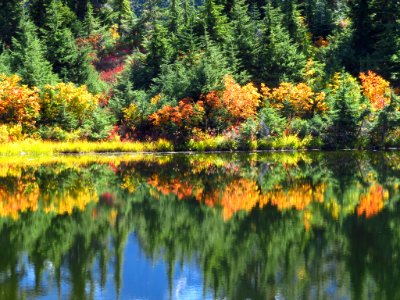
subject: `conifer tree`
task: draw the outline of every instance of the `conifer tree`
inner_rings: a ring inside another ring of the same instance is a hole
[[[228,44],[233,48],[233,56],[237,59],[236,66],[234,61],[232,64],[235,68],[237,73],[245,73],[250,72],[253,76],[258,75],[254,73],[255,68],[254,65],[255,61],[253,49],[257,43],[256,32],[249,14],[249,8],[245,0],[234,0],[231,12],[231,21],[230,25],[231,29],[231,33],[227,39]]]
[[[114,5],[116,10],[118,14],[118,24],[120,31],[121,35],[127,35],[131,30],[134,23],[135,17],[135,15],[132,9],[131,2],[130,0],[115,0],[115,4]]]
[[[353,148],[357,140],[359,132],[359,126],[361,119],[362,113],[360,110],[359,102],[361,97],[360,88],[354,78],[350,75],[343,72],[338,76],[338,85],[330,96],[331,108],[330,117],[331,123],[328,131],[329,135],[329,145],[335,148]]]
[[[89,2],[87,6],[87,9],[84,21],[83,20],[84,33],[88,35],[97,33],[101,28],[100,20],[94,15],[94,12],[93,5]]]
[[[265,17],[263,21],[262,36],[259,49],[258,50],[258,64],[262,82],[277,84],[283,80],[287,80],[292,81],[301,80],[303,71],[306,64],[306,59],[303,53],[301,53],[291,39],[288,31],[283,25],[283,18],[280,9],[276,8],[269,4],[265,5]]]
[[[229,31],[228,24],[228,20],[226,16],[223,12],[223,6],[216,4],[215,0],[205,0],[201,15],[201,21],[210,38],[217,42],[223,42],[225,39]]]
[[[11,54],[12,64],[12,71],[18,73],[26,84],[33,86],[42,86],[46,84],[55,82],[57,80],[57,76],[52,71],[52,65],[45,59],[46,48],[40,40],[37,34],[37,29],[31,20],[29,20],[28,16],[24,14],[20,21],[16,36],[12,41],[12,50]]]
[[[16,33],[20,18],[22,17],[23,0],[4,0],[0,2],[0,39],[5,43],[9,45],[11,42],[12,38]]]
[[[58,0],[54,0],[51,4],[47,11],[43,32],[44,38],[47,48],[47,59],[52,63],[54,72],[58,74],[62,81],[73,82],[79,85],[86,84],[93,90],[97,90],[97,84],[95,83],[98,79],[95,71],[89,60],[87,49],[78,49],[71,30],[65,26],[63,16],[58,12],[62,10],[63,4]]]

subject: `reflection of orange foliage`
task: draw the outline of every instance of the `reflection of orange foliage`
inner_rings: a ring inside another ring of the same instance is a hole
[[[151,185],[160,193],[164,195],[174,194],[181,200],[189,197],[193,197],[198,201],[210,207],[214,207],[221,206],[223,210],[223,216],[225,220],[229,219],[236,213],[243,210],[249,212],[258,205],[261,208],[270,203],[278,208],[280,211],[289,209],[304,210],[307,206],[313,202],[323,203],[324,197],[325,185],[321,184],[313,188],[311,184],[305,184],[293,186],[290,190],[284,191],[281,187],[277,187],[272,191],[265,194],[261,194],[256,182],[252,180],[243,178],[234,180],[230,182],[222,188],[220,187],[206,191],[203,187],[197,187],[176,178],[166,183],[156,176],[154,176],[147,182]]]
[[[0,218],[9,217],[13,219],[18,219],[20,212],[35,211],[38,209],[39,188],[36,184],[27,184],[19,181],[17,185],[16,190],[10,191],[0,186]]]
[[[85,209],[87,205],[91,202],[97,201],[98,199],[97,195],[93,192],[89,190],[79,191],[75,192],[67,193],[56,198],[52,197],[44,201],[44,211],[47,213],[55,213],[60,215],[65,214],[71,214],[74,209],[83,210]]]
[[[368,218],[378,214],[384,207],[384,202],[388,200],[389,196],[388,191],[384,189],[381,185],[377,184],[372,185],[367,193],[360,196],[360,203],[357,209],[357,214],[360,216],[364,214]]]
[[[97,200],[96,194],[89,189],[80,191],[73,191],[58,195],[46,195],[42,196],[39,187],[32,176],[28,175],[22,175],[22,177],[16,179],[15,188],[11,189],[4,187],[0,187],[0,217],[6,217],[14,219],[18,219],[20,214],[29,211],[35,212],[41,207],[46,213],[65,214],[71,214],[74,209],[84,210],[89,203]]]
[[[324,197],[325,185],[319,185],[314,188],[309,183],[296,186],[287,191],[283,191],[282,189],[278,189],[269,193],[268,196],[272,205],[276,206],[280,211],[293,208],[297,210],[304,210],[309,204],[313,202],[317,202],[321,203],[324,201]]]
[[[191,196],[193,192],[193,189],[188,183],[180,181],[179,179],[174,179],[171,181],[167,183],[163,182],[162,183],[158,177],[159,176],[154,176],[148,180],[148,182],[151,186],[155,187],[158,191],[164,195],[172,194],[177,195],[177,196],[180,200],[184,200],[183,199]]]
[[[382,109],[390,103],[390,83],[372,71],[368,71],[368,74],[362,73],[360,75],[362,85],[363,93],[368,99],[374,108],[378,109]]]
[[[236,213],[243,210],[248,212],[252,210],[259,203],[260,197],[260,193],[256,184],[256,182],[246,179],[239,179],[232,182],[227,186],[222,195],[220,202],[220,204],[223,208],[223,216],[225,220],[229,219]]]

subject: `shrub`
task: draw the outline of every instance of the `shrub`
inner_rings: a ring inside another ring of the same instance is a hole
[[[39,115],[39,111],[40,107],[38,89],[34,88],[29,88],[28,86],[20,84],[21,78],[16,75],[8,77],[0,74],[0,122],[8,124],[18,124],[22,127],[23,131],[30,131],[34,129],[34,126]]]

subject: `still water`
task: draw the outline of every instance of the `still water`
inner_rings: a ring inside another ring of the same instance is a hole
[[[295,299],[400,299],[400,152],[281,153],[101,156],[65,156],[50,158],[0,158],[0,299]]]

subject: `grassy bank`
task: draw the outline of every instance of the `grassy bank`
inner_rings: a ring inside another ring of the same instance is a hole
[[[160,140],[156,142],[90,142],[85,141],[67,142],[53,142],[29,140],[18,142],[0,144],[0,156],[31,155],[48,155],[81,153],[79,154],[88,153],[115,153],[122,152],[120,153],[137,152],[165,152],[174,150],[172,143],[164,140]]]
[[[85,141],[63,142],[55,142],[31,140],[27,140],[16,142],[4,143],[0,145],[0,156],[11,156],[28,155],[32,156],[45,155],[47,156],[61,154],[107,153],[128,153],[151,152],[188,151],[202,152],[211,151],[262,150],[294,150],[318,148],[318,145],[311,143],[309,139],[300,139],[294,136],[287,137],[270,140],[262,140],[245,142],[241,142],[223,137],[215,137],[199,141],[190,140],[187,144],[174,146],[171,142],[165,140],[161,140],[153,142],[121,142],[117,141],[111,142],[91,142]]]

